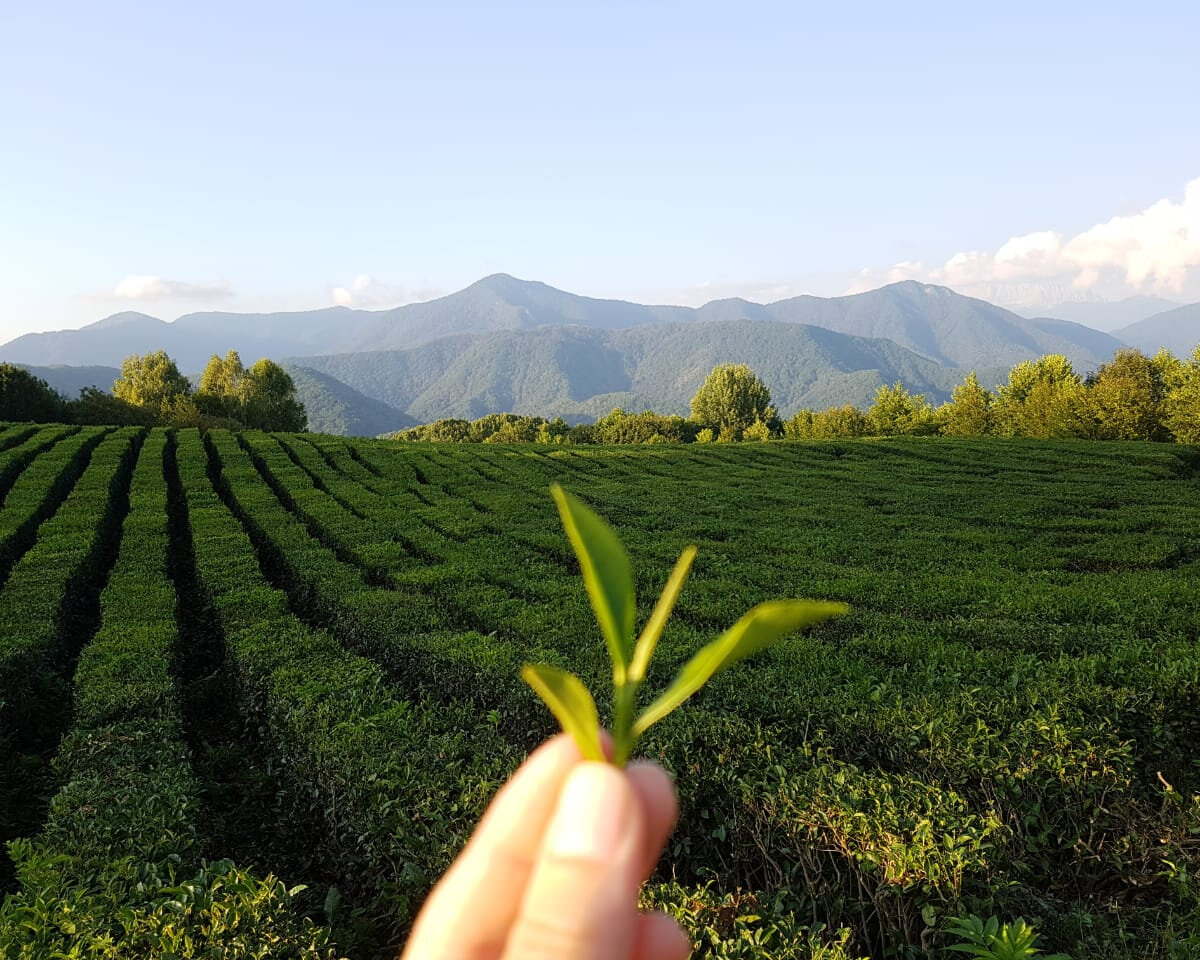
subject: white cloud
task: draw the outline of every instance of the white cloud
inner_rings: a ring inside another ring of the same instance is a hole
[[[858,275],[850,293],[905,279],[944,284],[966,293],[991,298],[1052,302],[1068,290],[1076,297],[1111,299],[1141,293],[1182,296],[1200,287],[1200,177],[1186,185],[1182,201],[1162,199],[1136,214],[1114,217],[1069,238],[1049,229],[1013,237],[995,251],[965,251],[954,254],[941,265],[930,267],[918,262],[902,262],[884,270],[868,269]]]
[[[159,301],[176,298],[197,301],[205,301],[225,299],[232,296],[233,292],[229,284],[225,282],[198,284],[166,279],[152,275],[126,275],[111,292],[110,296],[121,300],[142,301]]]
[[[335,305],[364,309],[385,309],[410,303],[428,300],[443,295],[443,291],[435,289],[412,288],[380,281],[367,274],[359,274],[349,286],[334,287],[331,291],[331,298]]]

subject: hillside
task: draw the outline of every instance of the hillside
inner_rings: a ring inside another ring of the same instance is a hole
[[[374,436],[412,426],[417,422],[413,418],[378,400],[368,397],[330,376],[310,368],[289,363],[285,365],[296,386],[297,397],[304,405],[308,419],[308,426],[311,431],[344,436]]]
[[[1181,357],[1188,356],[1200,343],[1200,303],[1183,306],[1154,315],[1117,331],[1115,335],[1127,343],[1151,354],[1164,347]]]
[[[98,366],[70,366],[66,365],[42,366],[32,366],[18,363],[35,376],[45,381],[49,386],[67,399],[75,399],[84,387],[94,387],[106,392],[111,392],[113,383],[120,373],[118,367]]]
[[[166,349],[183,369],[200,369],[212,354],[237,349],[247,363],[265,355],[273,358],[411,349],[452,336],[490,334],[568,325],[607,331],[666,325],[757,320],[816,326],[859,337],[888,339],[941,365],[965,367],[1004,367],[1051,352],[1065,353],[1081,371],[1091,370],[1112,354],[1120,341],[1090,328],[1058,319],[1027,319],[982,300],[966,297],[943,287],[905,282],[850,296],[830,298],[803,296],[764,305],[738,299],[717,300],[698,308],[647,305],[577,296],[540,283],[495,274],[447,297],[373,313],[339,307],[303,312],[260,314],[194,313],[169,323],[141,314],[119,314],[79,330],[26,335],[0,347],[0,360],[42,365],[99,363],[116,365],[130,353]]]
[[[909,388],[943,400],[964,372],[944,367],[885,340],[853,337],[810,326],[767,321],[744,320],[690,324],[671,324],[607,331],[573,327],[449,337],[415,349],[303,358],[303,364],[327,374],[422,421],[452,416],[474,418],[496,410],[573,417],[602,415],[616,406],[686,414],[689,400],[712,367],[721,362],[748,362],[771,388],[779,411],[788,413],[805,406],[823,407],[843,403],[869,404],[878,385],[902,379]],[[995,372],[981,371],[986,380]]]

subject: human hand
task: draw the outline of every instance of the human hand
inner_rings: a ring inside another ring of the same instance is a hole
[[[674,786],[660,766],[635,762],[622,771],[609,764],[585,762],[569,737],[560,734],[535,751],[494,799],[463,852],[435,888],[421,910],[401,960],[687,960],[691,944],[673,920],[662,914],[638,913],[638,889],[653,870],[678,815]]]

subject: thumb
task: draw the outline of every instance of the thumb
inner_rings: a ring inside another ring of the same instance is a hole
[[[642,808],[630,783],[623,772],[605,763],[582,763],[575,767],[562,788],[554,815],[549,822],[520,910],[507,939],[503,960],[628,960],[632,956],[638,927],[637,897],[639,888],[644,830]]]

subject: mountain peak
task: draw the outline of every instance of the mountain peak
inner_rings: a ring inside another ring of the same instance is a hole
[[[948,287],[912,279],[906,279],[886,285],[878,289],[883,291],[890,290],[912,294],[920,294],[930,296],[943,296],[951,295],[961,297],[965,296]]]
[[[115,329],[131,325],[144,326],[156,325],[165,323],[161,319],[135,311],[124,311],[113,314],[86,326],[87,329],[97,330],[102,329]]]
[[[505,273],[496,273],[485,277],[470,285],[466,290],[473,291],[484,291],[503,298],[509,299],[534,295],[561,294],[563,292],[542,282],[521,279]]]

